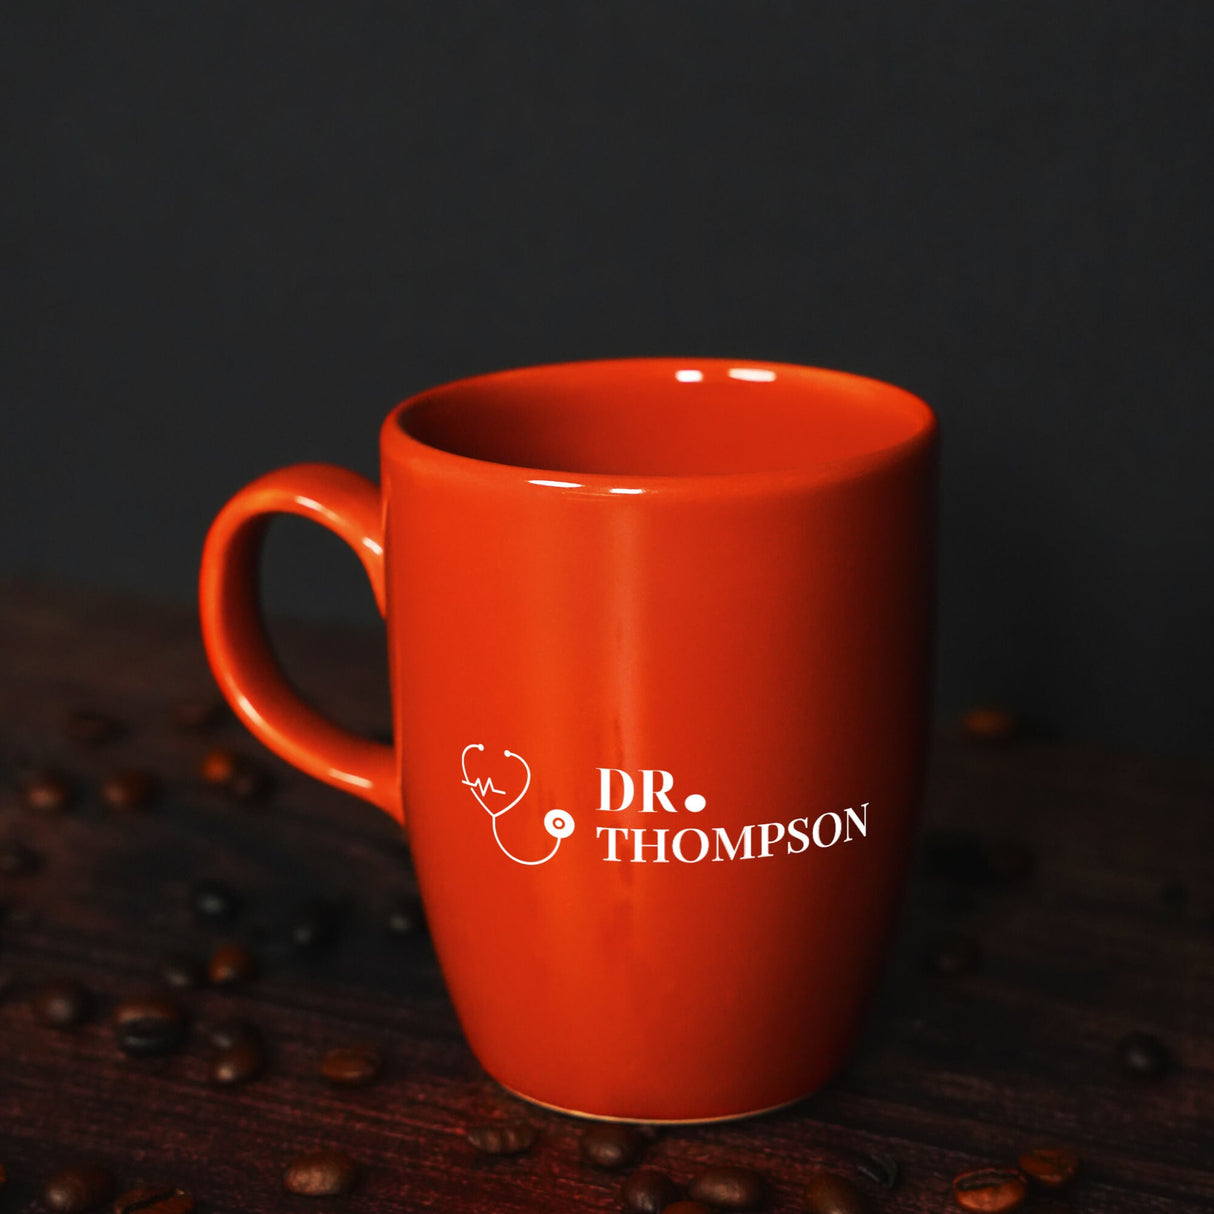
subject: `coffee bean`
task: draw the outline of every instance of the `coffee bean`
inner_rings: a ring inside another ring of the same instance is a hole
[[[218,698],[209,697],[205,698],[200,697],[180,701],[173,705],[171,715],[174,725],[181,730],[191,732],[204,732],[213,728],[226,716],[226,703]]]
[[[199,773],[205,782],[226,792],[238,800],[249,801],[259,799],[270,791],[272,784],[270,776],[261,766],[249,759],[225,748],[217,748],[207,753],[200,764]]]
[[[97,1207],[111,1197],[116,1186],[113,1174],[107,1169],[97,1164],[88,1163],[69,1168],[57,1173],[48,1180],[42,1191],[42,1201],[47,1208],[60,1214],[82,1214]]]
[[[201,761],[199,767],[199,776],[208,784],[219,787],[226,786],[236,771],[239,760],[235,753],[223,748],[217,748],[208,752]]]
[[[809,1214],[867,1214],[868,1204],[862,1193],[847,1178],[828,1172],[817,1172],[812,1176],[805,1189],[805,1206]]]
[[[895,1188],[898,1182],[900,1170],[897,1160],[890,1154],[880,1151],[872,1151],[859,1157],[855,1168],[866,1180],[887,1190]]]
[[[504,1120],[469,1127],[466,1134],[467,1140],[478,1150],[489,1155],[512,1155],[528,1151],[538,1139],[538,1129],[533,1124],[520,1120]]]
[[[217,986],[232,985],[250,980],[257,974],[257,962],[253,955],[241,945],[232,943],[218,945],[211,956],[208,967],[208,975],[211,982]]]
[[[116,1041],[122,1051],[133,1058],[165,1054],[177,1048],[185,1037],[187,1022],[186,1010],[175,998],[155,993],[122,1001],[116,1007],[112,1017]]]
[[[73,741],[88,745],[100,745],[117,737],[122,731],[121,724],[111,717],[96,711],[81,709],[70,713],[64,724],[65,734]]]
[[[1078,1156],[1068,1148],[1056,1146],[1039,1146],[1023,1153],[1018,1160],[1020,1170],[1033,1180],[1049,1188],[1060,1188],[1070,1183],[1076,1175],[1079,1164]]]
[[[104,780],[101,786],[101,798],[111,808],[124,811],[142,808],[153,802],[159,794],[159,782],[153,774],[143,769],[128,769],[113,773]]]
[[[211,1044],[218,1050],[228,1050],[247,1044],[263,1049],[263,1039],[258,1027],[245,1021],[231,1020],[218,1022],[211,1027],[207,1035]]]
[[[665,1214],[713,1214],[712,1208],[698,1201],[690,1200],[681,1200],[665,1207]]]
[[[1128,1034],[1118,1043],[1117,1052],[1122,1071],[1128,1077],[1147,1079],[1161,1078],[1172,1068],[1172,1057],[1166,1045],[1158,1038],[1148,1033],[1135,1031]]]
[[[206,969],[196,957],[188,954],[175,952],[162,957],[157,965],[157,972],[162,981],[170,987],[177,989],[195,989],[206,984]]]
[[[961,719],[961,732],[968,739],[986,742],[1003,742],[1014,738],[1020,731],[1020,723],[1014,714],[1004,708],[992,706],[977,706],[968,710]]]
[[[296,1195],[316,1197],[340,1195],[350,1192],[358,1180],[359,1169],[355,1161],[342,1151],[321,1149],[304,1153],[295,1158],[287,1167],[283,1176],[283,1186],[289,1192]]]
[[[661,1214],[679,1201],[682,1195],[681,1189],[666,1173],[650,1168],[643,1168],[629,1175],[621,1185],[621,1198],[626,1208],[634,1214]]]
[[[352,1087],[366,1085],[376,1078],[382,1068],[382,1057],[375,1048],[365,1045],[334,1048],[327,1053],[322,1061],[321,1072],[325,1079],[336,1085]]]
[[[229,1086],[248,1082],[261,1074],[265,1066],[265,1057],[261,1046],[251,1041],[244,1041],[222,1050],[213,1060],[210,1071],[212,1082],[220,1085]]]
[[[617,1122],[602,1122],[588,1128],[580,1137],[579,1147],[582,1158],[588,1163],[599,1168],[610,1169],[629,1166],[639,1158],[646,1144],[645,1138],[634,1126]]]
[[[959,934],[951,934],[934,940],[925,951],[923,957],[923,964],[926,971],[937,976],[950,977],[967,974],[978,968],[981,953],[977,942],[971,937]]]
[[[236,800],[251,802],[262,800],[269,795],[273,788],[273,781],[266,771],[250,764],[243,764],[228,783],[228,791]]]
[[[688,1185],[688,1195],[693,1199],[724,1210],[747,1211],[761,1208],[766,1198],[766,1185],[762,1175],[747,1167],[725,1165],[707,1169],[697,1174]]]
[[[24,804],[29,808],[40,812],[57,813],[69,808],[75,797],[74,787],[66,777],[59,773],[49,769],[43,769],[30,774],[22,784],[22,796]]]
[[[234,921],[240,914],[242,906],[241,896],[228,886],[216,881],[207,881],[198,882],[191,891],[191,904],[198,917],[205,921],[228,923]]]
[[[30,1005],[35,1016],[42,1024],[58,1029],[72,1028],[86,1021],[93,1012],[93,999],[89,990],[79,982],[61,979],[42,983],[31,992]]]
[[[11,876],[22,876],[34,873],[41,867],[42,859],[39,853],[17,840],[7,840],[0,843],[0,874]]]
[[[182,1189],[166,1185],[150,1185],[136,1188],[121,1195],[114,1203],[113,1214],[192,1214],[195,1204],[191,1195]]]
[[[297,905],[291,915],[288,924],[288,934],[292,943],[301,950],[322,948],[332,943],[337,937],[341,924],[341,908],[330,899],[316,897],[309,899]]]
[[[972,1170],[957,1176],[953,1182],[954,1201],[963,1209],[981,1214],[998,1214],[1015,1209],[1023,1202],[1027,1192],[1027,1184],[1024,1176],[1015,1169],[994,1167]]]
[[[401,896],[390,906],[386,919],[386,927],[391,934],[402,937],[411,937],[423,934],[427,928],[420,899],[410,896]]]

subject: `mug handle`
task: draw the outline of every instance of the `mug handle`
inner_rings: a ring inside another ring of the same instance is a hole
[[[233,497],[214,520],[204,546],[200,576],[200,613],[203,639],[210,665],[225,697],[245,725],[268,748],[309,775],[372,802],[404,825],[404,814],[393,747],[354,735],[336,726],[306,704],[289,685],[272,654],[264,631],[257,588],[257,568],[265,529],[271,515],[285,512],[313,520],[343,538],[355,551],[367,572],[381,616],[385,611],[382,495],[376,484],[350,471],[324,464],[301,464],[274,471],[252,482]]]

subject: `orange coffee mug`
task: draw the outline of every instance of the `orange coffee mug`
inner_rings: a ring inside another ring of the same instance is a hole
[[[896,387],[847,374],[790,365],[697,359],[638,359],[555,365],[486,375],[431,389],[397,406],[381,427],[382,485],[325,464],[289,467],[256,480],[227,503],[209,531],[201,569],[201,620],[212,669],[231,705],[258,739],[307,773],[373,802],[406,826],[436,953],[467,1040],[488,1073],[519,1096],[569,1113],[647,1122],[733,1118],[792,1102],[822,1085],[846,1059],[879,971],[910,853],[925,760],[934,567],[935,418],[923,401]],[[387,625],[396,745],[350,736],[300,701],[277,669],[259,622],[256,568],[263,527],[274,512],[308,516],[343,537],[361,557]]]

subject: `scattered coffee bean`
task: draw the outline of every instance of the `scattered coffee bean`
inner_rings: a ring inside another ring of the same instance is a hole
[[[241,760],[226,785],[226,791],[237,800],[251,802],[263,799],[272,791],[273,781],[268,772],[250,760]]]
[[[766,1185],[762,1176],[757,1172],[746,1167],[726,1165],[707,1169],[697,1174],[688,1185],[688,1195],[693,1199],[721,1209],[739,1211],[759,1210],[766,1198]]]
[[[698,1201],[690,1200],[679,1200],[664,1208],[664,1214],[713,1214],[712,1208]]]
[[[340,906],[330,899],[317,897],[308,899],[296,906],[289,919],[288,934],[292,943],[301,950],[322,948],[332,943],[339,933],[342,915]]]
[[[811,1214],[867,1214],[868,1204],[862,1193],[847,1179],[839,1175],[824,1171],[815,1173],[807,1184],[804,1195],[806,1210]]]
[[[42,983],[31,992],[30,1005],[35,1016],[42,1024],[58,1029],[72,1028],[86,1021],[93,1012],[93,999],[89,990],[79,982],[61,979]]]
[[[621,1185],[621,1198],[626,1208],[634,1214],[662,1214],[682,1197],[682,1190],[666,1173],[650,1168],[643,1168],[629,1175]]]
[[[216,881],[203,881],[195,885],[191,892],[191,901],[193,909],[200,919],[207,921],[226,923],[234,921],[239,916],[242,906],[241,897],[228,886]]]
[[[992,1167],[970,1171],[957,1176],[953,1182],[954,1201],[963,1209],[981,1214],[998,1214],[1015,1209],[1023,1202],[1027,1192],[1027,1184],[1024,1176],[1015,1169]]]
[[[389,909],[386,919],[386,925],[389,932],[399,937],[411,937],[423,934],[426,929],[425,918],[420,900],[411,896],[402,896],[395,901]]]
[[[71,713],[66,720],[64,727],[66,735],[73,741],[88,745],[100,745],[117,737],[122,731],[121,725],[113,718],[95,711],[81,709]]]
[[[287,1167],[283,1176],[283,1186],[289,1192],[296,1195],[315,1197],[342,1195],[350,1192],[356,1183],[359,1175],[359,1169],[355,1161],[343,1152],[323,1149],[304,1153],[295,1158]]]
[[[990,742],[1000,742],[1012,739],[1020,732],[1020,723],[1014,714],[1003,708],[992,706],[977,706],[968,710],[961,719],[961,731],[965,737],[972,740]]]
[[[376,1078],[382,1067],[382,1057],[374,1047],[363,1045],[334,1048],[327,1053],[322,1061],[321,1072],[324,1078],[335,1085],[353,1087],[366,1085]]]
[[[42,856],[18,840],[7,840],[0,843],[0,874],[11,876],[22,876],[31,874],[41,868]]]
[[[222,748],[218,748],[210,751],[204,756],[199,766],[199,776],[208,784],[219,787],[226,786],[236,771],[239,759],[232,751]]]
[[[580,1136],[579,1147],[581,1156],[587,1163],[600,1168],[611,1169],[629,1166],[639,1158],[646,1144],[644,1136],[634,1126],[618,1122],[601,1122],[590,1127]]]
[[[218,698],[199,698],[181,700],[172,707],[171,716],[174,724],[181,730],[191,732],[204,732],[213,728],[226,716],[226,703]]]
[[[212,1082],[220,1085],[229,1086],[245,1083],[259,1076],[265,1068],[265,1055],[260,1045],[250,1041],[244,1041],[222,1050],[213,1060],[210,1072]]]
[[[174,952],[161,958],[157,966],[157,972],[162,981],[170,987],[177,989],[196,989],[206,984],[206,970],[200,960],[189,954]]]
[[[512,1155],[528,1151],[538,1139],[538,1128],[532,1124],[521,1120],[504,1120],[472,1126],[467,1131],[466,1136],[471,1145],[483,1153],[493,1155]]]
[[[1025,1152],[1018,1159],[1020,1170],[1033,1180],[1049,1188],[1060,1188],[1070,1183],[1076,1175],[1079,1164],[1078,1156],[1070,1148],[1054,1146],[1040,1146]]]
[[[191,1195],[182,1189],[166,1185],[151,1185],[138,1187],[123,1194],[114,1203],[113,1214],[192,1214],[195,1204]]]
[[[129,1056],[140,1057],[159,1055],[170,1052],[180,1045],[186,1033],[187,1019],[185,1009],[175,998],[161,994],[151,994],[125,1000],[118,1004],[112,1017],[116,1041],[122,1051]]]
[[[896,1187],[900,1173],[899,1163],[892,1155],[881,1151],[871,1151],[859,1157],[856,1163],[856,1169],[863,1178],[884,1189],[891,1190]]]
[[[1123,1074],[1129,1077],[1147,1079],[1161,1078],[1172,1068],[1172,1058],[1169,1050],[1159,1038],[1147,1033],[1135,1031],[1128,1034],[1118,1043],[1117,1052]]]
[[[250,980],[257,974],[257,962],[251,953],[241,945],[232,943],[218,945],[212,954],[208,966],[208,977],[215,986],[227,986]]]
[[[106,1168],[97,1164],[88,1163],[69,1168],[57,1173],[48,1180],[42,1191],[42,1201],[47,1208],[60,1214],[82,1214],[99,1206],[113,1195],[116,1184],[113,1174]]]
[[[221,1051],[229,1050],[246,1044],[263,1049],[263,1038],[257,1027],[251,1023],[235,1020],[218,1022],[211,1027],[207,1035],[212,1046]]]
[[[976,941],[971,937],[960,934],[951,934],[939,938],[931,943],[923,955],[923,965],[927,972],[944,977],[958,976],[972,972],[979,966],[980,950]]]
[[[24,803],[28,808],[41,812],[53,813],[60,812],[70,807],[74,799],[75,793],[72,785],[64,775],[48,769],[31,773],[22,784],[22,796]]]
[[[101,795],[104,802],[114,810],[132,810],[142,808],[152,803],[159,794],[159,782],[153,774],[143,769],[128,769],[114,773],[105,779],[101,786]]]

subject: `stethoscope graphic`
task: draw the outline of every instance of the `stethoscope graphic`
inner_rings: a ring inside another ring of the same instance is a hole
[[[507,796],[506,791],[495,788],[491,778],[484,780],[474,780],[469,777],[466,766],[466,756],[470,750],[485,751],[483,744],[468,744],[461,754],[462,783],[469,787],[478,803],[490,814],[495,839],[501,851],[509,858],[517,863],[530,866],[543,864],[556,855],[562,841],[574,832],[575,823],[571,815],[560,809],[549,810],[544,819],[544,829],[555,839],[554,846],[549,853],[541,859],[525,860],[513,855],[501,840],[498,831],[498,819],[518,804],[527,793],[531,782],[531,770],[526,760],[519,754],[506,750],[502,753],[507,758],[517,760],[523,767],[526,779],[522,789],[515,798],[502,808],[491,809],[484,799],[485,794]]]

